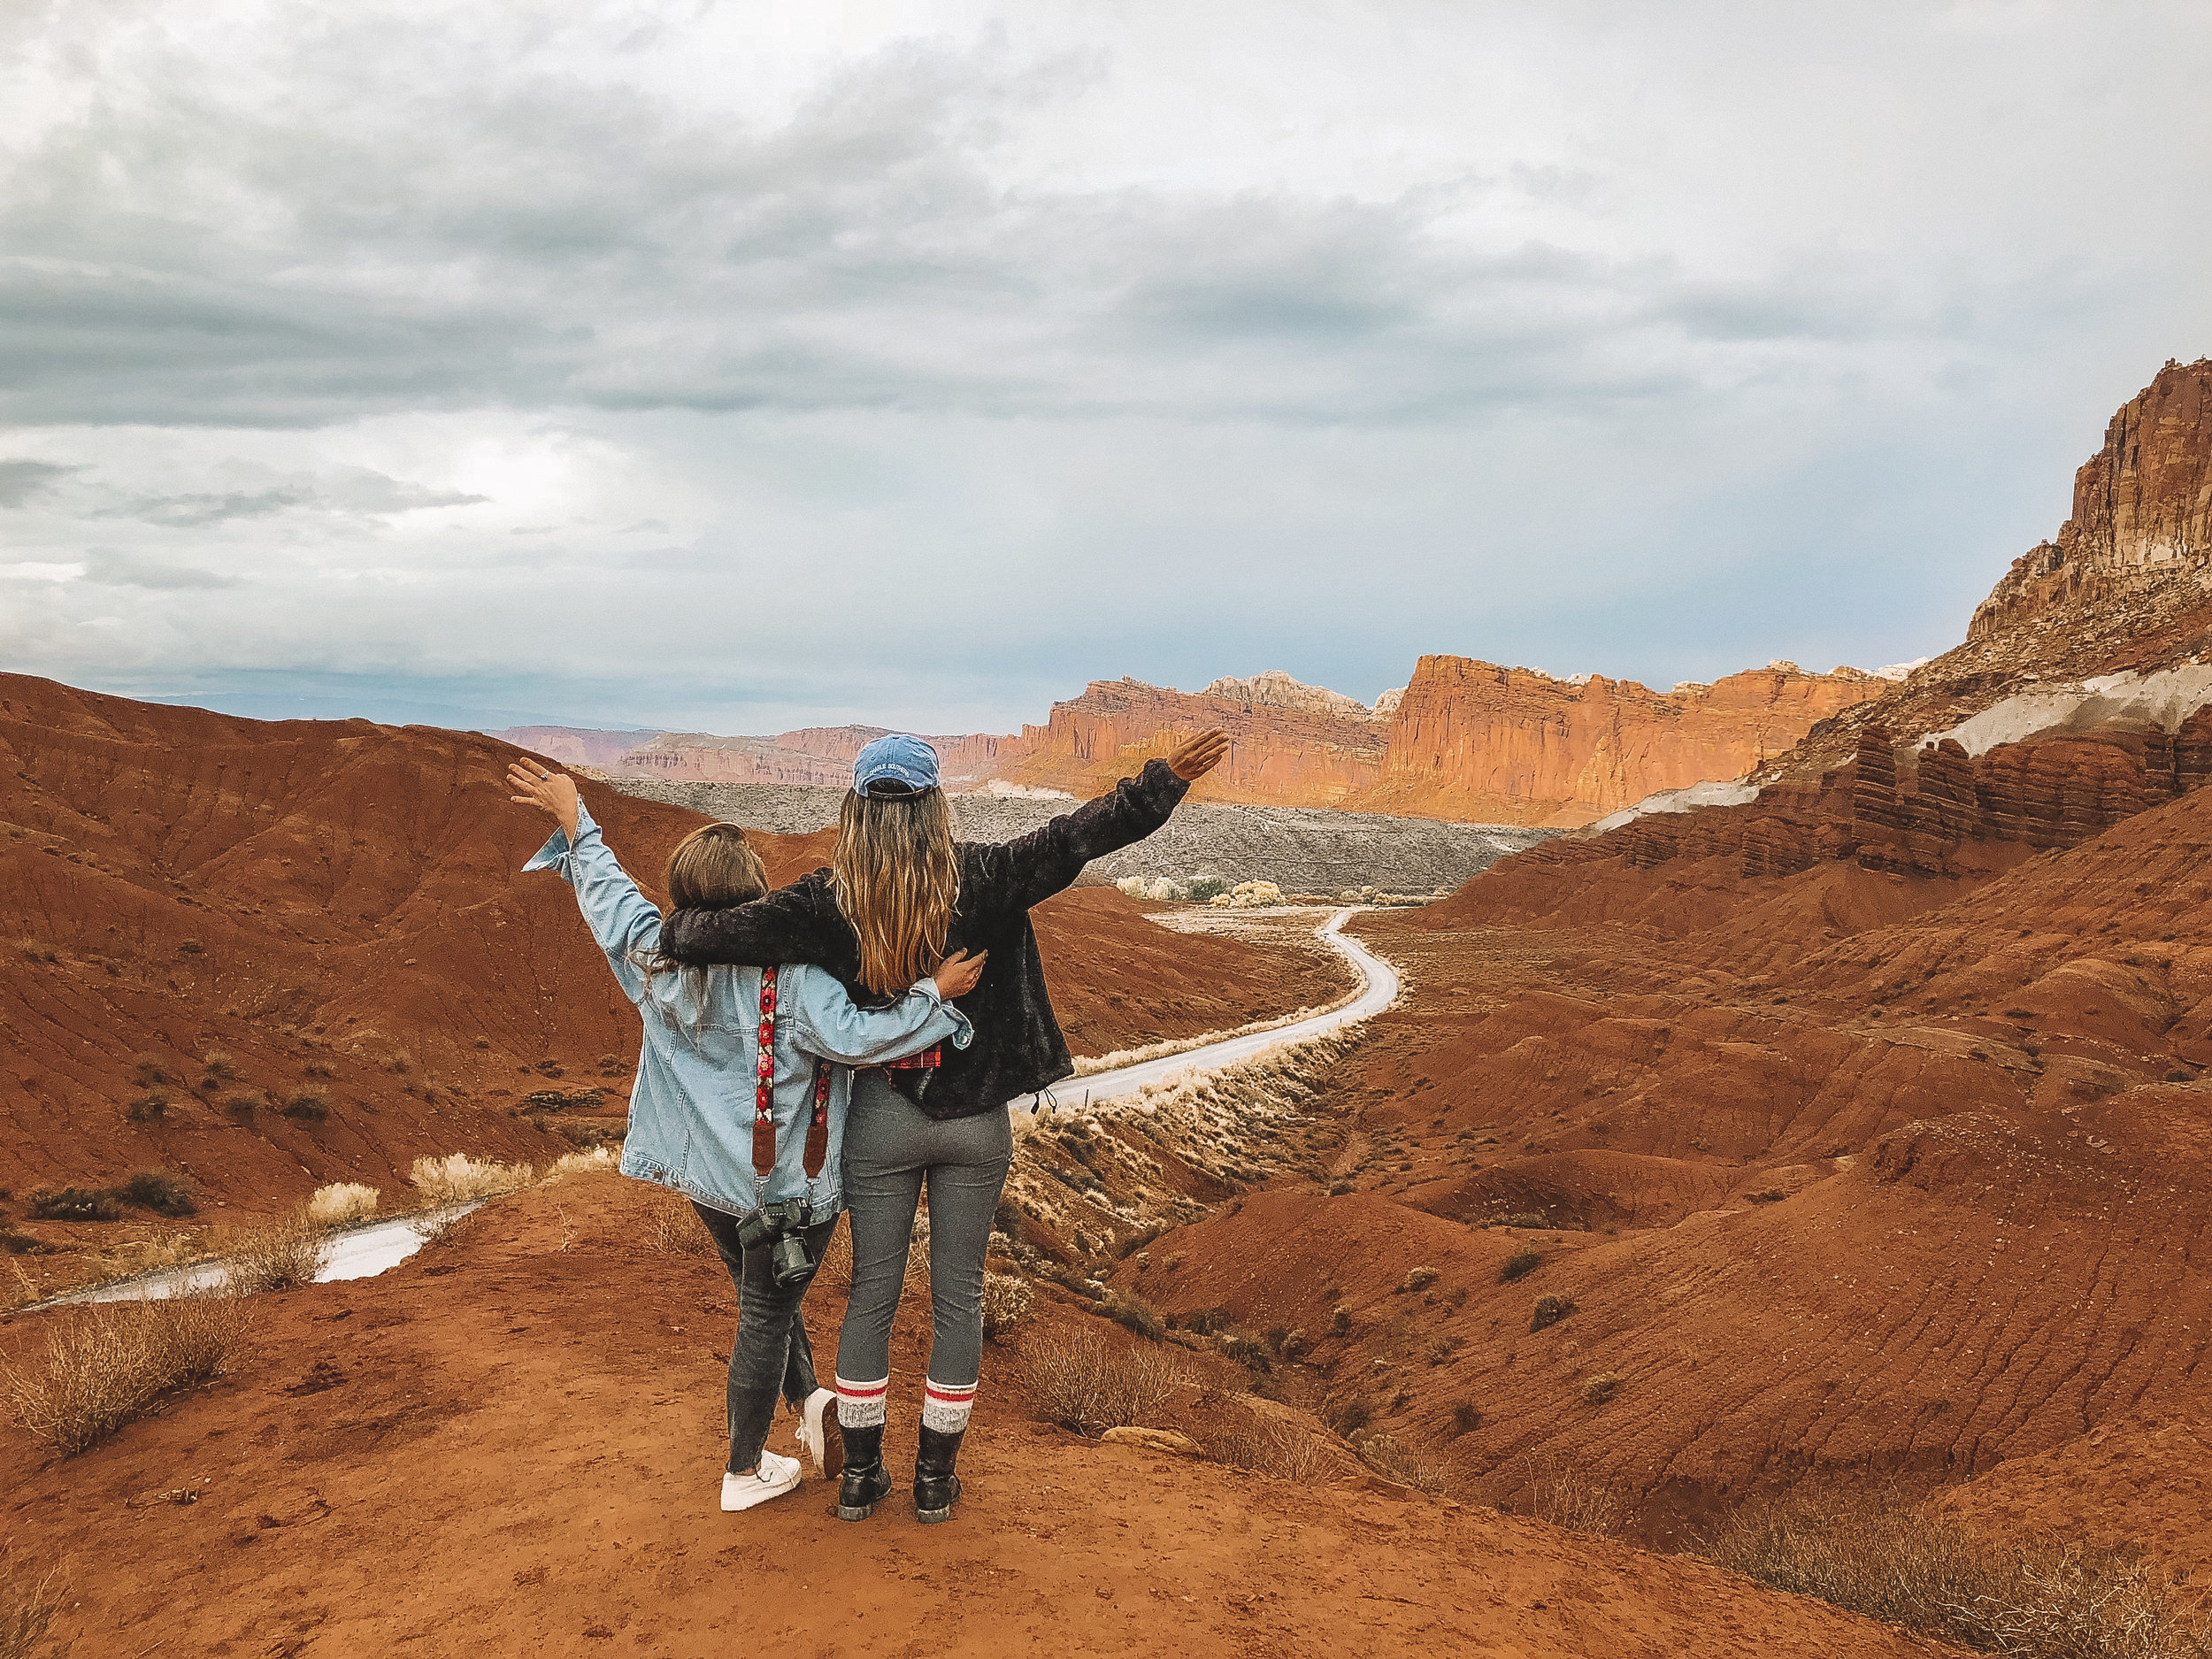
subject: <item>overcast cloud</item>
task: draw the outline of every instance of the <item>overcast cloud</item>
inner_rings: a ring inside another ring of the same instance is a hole
[[[242,709],[497,724],[521,718],[754,731],[829,719],[1004,730],[1098,676],[1185,685],[1274,666],[1368,699],[1434,651],[1672,683],[1783,657],[1872,665],[1945,649],[2004,563],[2055,528],[2106,418],[2166,360],[2209,351],[2212,23],[2201,4],[1210,4],[518,7],[57,1],[0,8],[0,657],[77,684]]]

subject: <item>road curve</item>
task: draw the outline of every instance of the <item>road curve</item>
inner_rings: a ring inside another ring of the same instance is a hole
[[[1167,1056],[1068,1079],[1048,1089],[1009,1102],[1010,1112],[1033,1112],[1041,1103],[1076,1108],[1125,1097],[1187,1071],[1219,1069],[1244,1062],[1279,1046],[1306,1041],[1371,1017],[1391,1005],[1400,995],[1400,980],[1395,970],[1341,929],[1361,907],[1348,907],[1337,911],[1315,933],[1350,962],[1365,980],[1361,995],[1347,1004],[1291,1025],[1231,1037]]]

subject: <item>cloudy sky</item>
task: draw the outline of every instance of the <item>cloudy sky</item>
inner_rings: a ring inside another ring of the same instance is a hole
[[[521,719],[747,732],[846,718],[942,730],[1007,729],[1096,677],[1181,685],[1272,667],[1369,699],[1433,651],[1672,684],[1781,657],[1870,666],[1946,649],[1996,574],[2064,517],[2072,469],[2162,361],[2212,352],[2212,12],[2175,4],[1409,0],[586,4],[0,0],[0,667],[235,710],[497,725]]]

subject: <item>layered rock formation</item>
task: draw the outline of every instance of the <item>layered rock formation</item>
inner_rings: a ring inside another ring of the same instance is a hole
[[[1637,683],[1595,677],[1562,681],[1534,672],[1448,657],[1424,657],[1394,712],[1380,779],[1362,802],[1372,810],[1557,826],[1584,825],[1660,790],[1739,776],[1794,744],[1816,721],[1878,695],[1889,682],[1849,668],[1810,675],[1786,663],[1661,694]]]
[[[1814,723],[1877,695],[1888,682],[1848,668],[1811,675],[1787,663],[1665,693],[1596,675],[1567,680],[1451,656],[1423,657],[1409,686],[1384,693],[1373,707],[1274,670],[1248,679],[1221,678],[1193,695],[1128,679],[1095,682],[1015,735],[933,735],[949,788],[968,792],[996,783],[1091,797],[1201,728],[1223,727],[1233,740],[1229,757],[1202,787],[1204,797],[1225,803],[1340,809],[1491,823],[1568,827],[1585,825],[1655,791],[1738,776],[1797,741]],[[798,730],[764,739],[665,733],[629,745],[611,764],[578,740],[600,734],[563,733],[562,757],[586,760],[613,773],[687,781],[843,786],[853,757],[885,728],[851,726]]]

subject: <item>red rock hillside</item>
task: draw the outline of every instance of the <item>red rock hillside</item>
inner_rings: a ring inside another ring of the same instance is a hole
[[[2203,543],[2170,533],[2185,556],[2107,568],[2093,521],[2186,526],[2212,431],[2194,418],[2212,364],[2170,368],[2116,423],[2058,547],[2090,564],[2034,607],[2010,611],[1893,692],[1825,726],[1770,769],[1777,780],[1746,805],[1643,817],[1595,838],[1552,841],[1500,863],[1444,903],[1354,924],[1404,969],[1411,989],[1324,1089],[1333,1158],[1155,1243],[1110,1275],[1171,1314],[1306,1333],[1288,1391],[1449,1459],[1475,1493],[1504,1501],[1561,1464],[1609,1480],[1637,1504],[1647,1537],[1678,1540],[1747,1490],[1871,1473],[1948,1483],[1994,1471],[1958,1509],[1994,1526],[2044,1518],[2194,1564],[2193,1528],[2129,1494],[2132,1479],[2196,1493],[2212,1471],[2191,1425],[2212,1410],[2212,1200],[2196,1174],[2212,1151],[2212,744],[2195,664],[2212,645]],[[2167,675],[2163,701],[2074,677]],[[1893,742],[1934,722],[1968,739]],[[2118,490],[2128,513],[2093,517]]]
[[[499,780],[513,750],[485,737],[357,721],[265,723],[88,694],[26,676],[0,679],[0,1187],[109,1183],[141,1165],[185,1170],[205,1194],[231,1207],[278,1206],[326,1180],[359,1178],[389,1187],[418,1154],[455,1151],[541,1160],[568,1147],[558,1131],[618,1127],[638,1041],[635,1022],[557,879],[518,872],[547,830],[543,819],[508,803]],[[1314,984],[1310,959],[1226,939],[1167,933],[1117,893],[1062,895],[1037,912],[1056,1000],[1071,1040],[1102,1052],[1271,1017],[1335,994]],[[669,849],[701,818],[585,783],[588,802],[631,867],[651,886]],[[778,880],[818,865],[830,849],[827,833],[807,838],[755,837]]]

